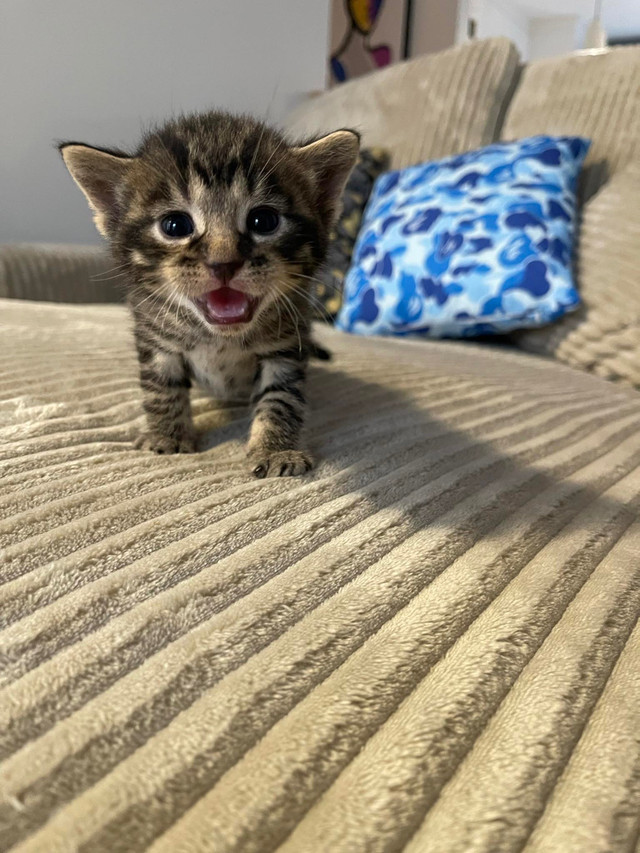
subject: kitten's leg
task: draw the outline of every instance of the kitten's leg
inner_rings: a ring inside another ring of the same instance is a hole
[[[248,459],[252,473],[259,478],[270,476],[294,476],[305,473],[313,467],[313,461],[307,452],[299,446],[306,408],[304,389],[306,362],[299,360],[297,349],[294,353],[285,352],[261,361],[252,398],[254,409],[248,445]]]
[[[180,353],[170,353],[138,344],[138,353],[140,373],[140,382],[143,394],[143,405],[147,421],[147,432],[139,437],[135,443],[136,448],[167,454],[193,452],[196,448],[196,441],[192,421],[189,395],[190,381],[186,364]]]

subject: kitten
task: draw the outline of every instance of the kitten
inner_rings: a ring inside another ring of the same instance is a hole
[[[70,142],[59,145],[68,170],[89,201],[98,230],[109,240],[113,254],[127,278],[127,301],[133,316],[147,431],[135,445],[159,453],[193,452],[196,446],[188,392],[193,379],[219,398],[251,397],[253,414],[247,450],[250,469],[256,477],[299,475],[312,468],[312,459],[300,441],[306,407],[304,387],[308,357],[321,353],[310,340],[311,279],[326,255],[329,233],[337,217],[342,190],[358,155],[359,135],[342,129],[304,144],[290,145],[281,134],[250,118],[214,112],[176,119],[146,136],[134,155]]]

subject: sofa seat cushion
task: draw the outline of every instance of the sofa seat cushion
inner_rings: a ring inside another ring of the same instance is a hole
[[[513,44],[504,38],[472,42],[435,54],[425,55],[339,85],[325,93],[309,98],[289,116],[285,127],[294,138],[325,133],[338,127],[351,127],[361,132],[363,145],[384,147],[390,152],[392,168],[399,168],[481,147],[495,140],[518,69],[518,54]]]
[[[633,845],[640,715],[640,564],[640,394],[548,361],[474,345],[359,339],[328,329],[319,336],[336,354],[331,365],[312,369],[310,437],[322,464],[307,478],[255,481],[245,476],[242,445],[247,412],[196,396],[193,408],[206,450],[195,456],[163,457],[137,452],[130,445],[143,420],[128,320],[121,306],[66,306],[4,300],[0,304],[1,391],[0,780],[3,850],[29,851],[267,851],[476,850],[594,850],[614,834],[620,850]]]

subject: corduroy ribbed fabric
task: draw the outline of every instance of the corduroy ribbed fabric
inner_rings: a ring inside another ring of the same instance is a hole
[[[542,133],[579,135],[592,139],[581,186],[581,197],[587,201],[608,180],[631,163],[640,161],[640,46],[618,47],[600,52],[587,52],[537,61],[526,66],[509,106],[501,136],[503,140],[517,139]]]
[[[328,92],[308,100],[289,117],[285,128],[293,138],[325,133],[339,127],[353,127],[362,134],[363,146],[383,146],[390,154],[392,168],[398,168],[484,146],[495,140],[510,91],[518,70],[518,54],[512,43],[502,37],[484,41],[472,42],[435,54],[420,57],[337,86]]]
[[[581,196],[585,201],[575,261],[576,281],[584,307],[549,327],[520,333],[515,340],[525,350],[552,356],[575,367],[640,387],[640,136],[640,47],[618,47],[602,52],[579,54],[539,61],[527,66],[508,110],[501,138],[512,139],[542,132],[581,135],[593,140],[583,174]]]
[[[576,274],[583,305],[578,311],[547,327],[520,333],[516,339],[519,346],[528,351],[551,356],[574,367],[589,371],[608,379],[624,381],[640,389],[640,160],[637,165],[622,169],[585,205],[580,232],[577,254]]]
[[[307,478],[255,481],[244,470],[245,410],[195,396],[194,411],[204,450],[197,455],[164,457],[132,450],[131,440],[143,423],[136,365],[126,312],[119,306],[62,306],[4,300],[0,305],[0,443],[0,849],[17,853],[390,853],[602,852],[632,850],[639,833],[640,632],[640,394],[522,353],[470,345],[352,338],[327,329],[318,336],[335,354],[334,363],[310,371],[310,442],[321,463]]]
[[[33,244],[0,244],[0,298],[11,298],[72,303],[103,303],[122,301],[122,295],[118,289],[119,269],[106,250],[100,247],[62,244]]]

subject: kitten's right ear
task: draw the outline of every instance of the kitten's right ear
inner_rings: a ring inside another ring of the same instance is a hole
[[[118,208],[119,191],[135,159],[123,153],[107,151],[79,143],[70,142],[60,144],[58,148],[71,175],[86,197],[95,214],[94,220],[98,229],[103,236],[107,236],[107,222],[117,216]]]

